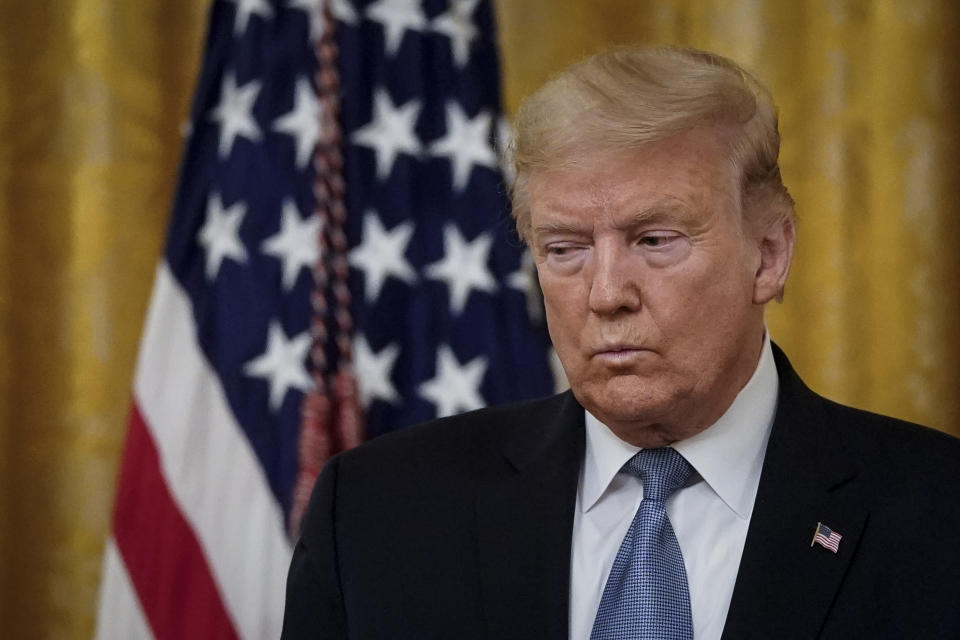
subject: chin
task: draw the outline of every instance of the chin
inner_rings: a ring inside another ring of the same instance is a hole
[[[574,392],[582,405],[595,416],[612,427],[610,423],[631,424],[639,427],[661,423],[675,410],[678,404],[677,394],[656,384],[640,379],[635,376],[618,376],[602,382],[586,383],[581,387],[582,393]]]

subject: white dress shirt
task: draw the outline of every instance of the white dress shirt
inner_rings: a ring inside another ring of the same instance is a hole
[[[693,628],[695,640],[719,640],[725,622],[753,508],[769,434],[776,408],[778,379],[769,340],[766,336],[756,371],[720,419],[701,433],[672,445],[696,470],[691,483],[675,492],[665,505],[682,553],[690,591]],[[643,495],[641,480],[629,473],[617,473],[640,448],[620,439],[587,411],[585,456],[582,464],[573,525],[570,598],[570,640],[588,640],[610,569]]]

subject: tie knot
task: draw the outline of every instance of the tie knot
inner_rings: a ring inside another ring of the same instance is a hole
[[[661,502],[665,501],[672,493],[687,482],[693,470],[690,464],[674,449],[667,447],[643,449],[627,462],[625,467],[641,479],[644,490],[644,500],[648,499]]]

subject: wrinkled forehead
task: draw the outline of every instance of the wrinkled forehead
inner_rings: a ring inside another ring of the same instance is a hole
[[[720,204],[740,210],[740,173],[730,160],[729,150],[724,140],[707,132],[692,131],[634,149],[612,151],[594,150],[568,162],[557,162],[555,166],[529,171],[525,178],[529,211],[532,216],[541,217],[547,212],[558,212],[570,207],[603,211],[629,211],[633,209],[711,209]]]

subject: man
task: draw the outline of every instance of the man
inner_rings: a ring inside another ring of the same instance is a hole
[[[331,460],[318,482],[290,571],[284,638],[841,638],[960,637],[960,474],[960,442],[943,434],[831,403],[808,390],[764,332],[763,307],[783,294],[794,243],[793,203],[779,176],[776,112],[765,90],[747,73],[725,58],[697,51],[625,49],[598,55],[563,72],[526,101],[517,115],[513,204],[518,230],[535,255],[551,335],[572,390],[551,398],[448,418],[382,438]]]

